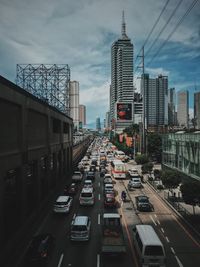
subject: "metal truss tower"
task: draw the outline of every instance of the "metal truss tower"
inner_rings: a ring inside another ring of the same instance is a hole
[[[52,64],[54,65],[46,64],[17,64],[17,69],[16,84],[32,94],[37,97],[46,102],[50,105],[55,107],[69,116],[69,94],[70,72],[70,67],[66,64],[58,64],[60,65]]]

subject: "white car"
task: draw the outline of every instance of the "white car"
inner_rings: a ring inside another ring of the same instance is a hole
[[[72,201],[73,201],[72,197],[68,196],[59,196],[56,201],[54,205],[54,212],[57,213],[69,213],[70,209],[72,205]]]
[[[81,172],[77,171],[75,171],[72,176],[72,181],[74,182],[78,182],[82,180],[83,176]]]
[[[128,188],[129,190],[133,190],[135,188],[141,188],[142,186],[141,180],[140,177],[134,177],[130,179],[128,183]]]

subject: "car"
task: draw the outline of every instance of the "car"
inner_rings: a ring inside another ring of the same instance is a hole
[[[54,205],[54,209],[53,209],[55,213],[69,213],[70,210],[72,206],[72,201],[73,201],[72,197],[63,195],[59,196],[56,200],[56,201]]]
[[[86,188],[93,188],[93,184],[92,180],[88,179],[87,178],[84,182],[83,187]]]
[[[77,187],[76,183],[72,183],[72,184],[65,187],[64,190],[64,195],[68,195],[73,196],[77,193]]]
[[[94,197],[93,188],[83,188],[80,195],[79,199],[80,205],[85,206],[90,206],[94,205],[94,201],[95,201]]]
[[[106,173],[104,178],[112,178],[111,174],[107,173]]]
[[[104,195],[107,193],[114,193],[114,188],[113,184],[109,184],[111,183],[107,184],[104,184]]]
[[[75,171],[72,176],[72,181],[74,182],[78,182],[82,180],[83,176],[83,174],[79,171]]]
[[[129,169],[128,172],[129,175],[132,176],[137,175],[138,177],[138,170],[136,169]]]
[[[145,195],[140,195],[135,197],[136,205],[137,209],[140,211],[153,211],[154,209],[153,205],[150,203],[149,198]]]
[[[29,246],[25,254],[24,262],[24,266],[46,266],[44,267],[48,266],[50,258],[51,258],[53,251],[53,250],[55,243],[55,238],[49,233],[43,233],[33,237]]]
[[[100,171],[100,177],[104,177],[107,171],[105,168],[101,168]]]
[[[91,221],[90,217],[86,216],[75,215],[73,218],[71,225],[71,230],[70,239],[73,241],[87,241],[90,239],[91,225]]]
[[[89,180],[94,180],[95,178],[95,172],[93,171],[88,171],[86,174],[86,179]]]
[[[103,181],[105,185],[106,184],[112,184],[113,183],[112,178],[108,177],[105,177]]]
[[[96,165],[92,164],[91,164],[89,168],[90,171],[95,172],[96,172]]]
[[[129,191],[134,190],[134,188],[141,188],[142,186],[142,185],[140,177],[133,177],[135,178],[131,178],[128,183],[128,189],[131,190]]]
[[[106,193],[104,197],[104,207],[107,208],[116,208],[117,204],[117,202],[115,198],[114,194],[110,193]]]

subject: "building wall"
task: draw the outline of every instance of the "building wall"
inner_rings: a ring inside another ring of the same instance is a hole
[[[69,100],[70,116],[73,120],[74,126],[75,127],[78,129],[79,129],[79,83],[76,81],[70,81],[69,94]]]
[[[200,180],[200,132],[192,133],[176,132],[178,133],[172,133],[163,135],[163,141],[162,139],[163,145],[162,144],[163,151],[163,155],[162,157],[163,161],[162,165],[177,170],[190,177],[197,180]]]
[[[1,124],[0,139],[0,237],[0,248],[9,249],[14,243],[15,237],[20,235],[20,231],[24,231],[31,219],[36,218],[37,213],[48,198],[67,178],[67,173],[70,173],[72,164],[72,127],[72,119],[32,95],[19,87],[0,76],[0,120]]]
[[[194,116],[196,124],[196,128],[199,129],[200,129],[200,92],[198,92],[194,94]]]
[[[178,92],[178,96],[177,110],[177,118],[179,126],[185,127],[188,128],[189,106],[189,92],[187,91],[180,91],[182,92]]]
[[[82,122],[82,126],[83,124],[85,127],[86,123],[86,106],[84,105],[79,105],[79,122]]]

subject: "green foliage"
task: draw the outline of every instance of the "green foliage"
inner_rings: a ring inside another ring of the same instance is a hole
[[[198,182],[187,182],[183,184],[182,184],[180,188],[184,202],[193,206],[194,206],[200,203],[200,183]]]
[[[151,162],[146,162],[148,163],[144,163],[141,168],[142,169],[142,173],[148,173],[152,171],[153,167],[153,163]]]
[[[126,134],[131,137],[135,134],[139,133],[139,125],[137,124],[132,124],[132,125],[128,127],[123,130],[124,133],[128,133]]]
[[[160,134],[154,133],[149,133],[147,137],[148,141],[148,145],[147,149],[149,154],[151,158],[155,159],[159,162],[161,162],[162,146],[162,139]]]
[[[147,156],[143,154],[141,155],[136,156],[135,160],[137,164],[142,164],[142,165],[148,162],[149,162],[149,160]]]
[[[179,173],[177,171],[167,170],[165,171],[163,171],[162,174],[161,179],[164,186],[169,189],[173,189],[177,188],[181,181],[181,177]]]
[[[154,177],[156,178],[160,178],[162,174],[162,171],[158,169],[154,169]]]

